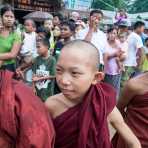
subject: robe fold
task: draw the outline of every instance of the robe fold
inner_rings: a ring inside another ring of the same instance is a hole
[[[21,82],[15,81],[17,80],[12,79],[13,75],[13,73],[6,71],[0,71],[0,148],[53,148],[54,141],[55,135],[54,128],[51,119],[47,110],[44,105],[40,100],[38,97],[36,97],[30,88]]]
[[[83,99],[83,102],[69,109],[54,119],[54,124],[56,132],[55,148],[111,148],[112,146],[109,137],[109,133],[107,119],[108,114],[112,111],[115,106],[116,102],[115,100],[116,96],[116,94],[114,90],[110,85],[103,83],[99,83],[96,85],[92,85]]]
[[[132,99],[127,107],[127,110],[126,110],[124,119],[127,124],[131,129],[140,141],[142,148],[148,148],[148,91],[146,94],[142,95],[138,95],[136,96]],[[112,143],[114,147],[115,148],[128,148],[127,144],[124,141],[118,133],[117,132],[113,138]]]

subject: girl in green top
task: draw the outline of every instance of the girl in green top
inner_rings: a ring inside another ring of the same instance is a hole
[[[14,21],[15,23],[15,18],[13,9],[9,5],[5,5],[1,10],[1,17],[3,25],[3,29],[0,33],[0,63],[1,69],[6,69],[11,71],[15,71],[15,59],[19,51],[21,44],[21,36],[20,36],[15,32],[13,31]]]

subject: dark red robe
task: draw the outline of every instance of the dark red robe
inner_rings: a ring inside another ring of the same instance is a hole
[[[0,74],[0,148],[53,148],[55,132],[48,112],[43,104],[38,97],[36,97],[29,87],[22,83],[14,80],[12,78],[13,73],[6,71],[1,71]]]
[[[107,84],[103,83],[102,83],[95,85],[91,86],[91,87],[86,95],[83,100],[83,102],[71,108],[56,118],[55,117],[54,124],[56,132],[55,148],[112,148],[111,143],[109,137],[107,118],[108,114],[112,111],[115,106],[115,102],[116,94],[113,88]]]
[[[147,93],[143,95],[138,95],[133,98],[130,102],[125,113],[125,121],[127,124],[131,129],[140,141],[142,148],[148,148],[148,93]],[[112,142],[114,146],[114,148],[128,148],[127,144],[124,141],[118,133],[116,133],[116,134],[113,138]]]

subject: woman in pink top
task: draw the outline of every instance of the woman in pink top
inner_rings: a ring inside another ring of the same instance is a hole
[[[107,35],[108,39],[105,47],[104,56],[104,64],[105,68],[104,66],[105,77],[104,81],[107,83],[111,84],[116,90],[117,92],[117,96],[118,96],[120,88],[120,80],[121,76],[120,71],[120,67],[118,65],[118,60],[124,52],[121,50],[119,41],[117,39],[117,30],[114,28],[110,28],[107,33],[108,33]]]

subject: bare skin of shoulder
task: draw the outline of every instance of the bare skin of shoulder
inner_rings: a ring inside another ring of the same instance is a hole
[[[122,95],[121,96],[118,102],[117,106],[120,111],[123,112],[124,109],[128,104],[134,96],[139,95],[143,95],[148,92],[148,72],[146,73],[145,73],[134,78],[129,80],[125,85],[123,89]]]
[[[45,104],[49,111],[53,119],[54,118],[55,118],[60,115],[66,111],[70,108],[76,105],[77,104],[73,102],[68,99],[61,93],[50,97],[49,97],[45,103]]]

